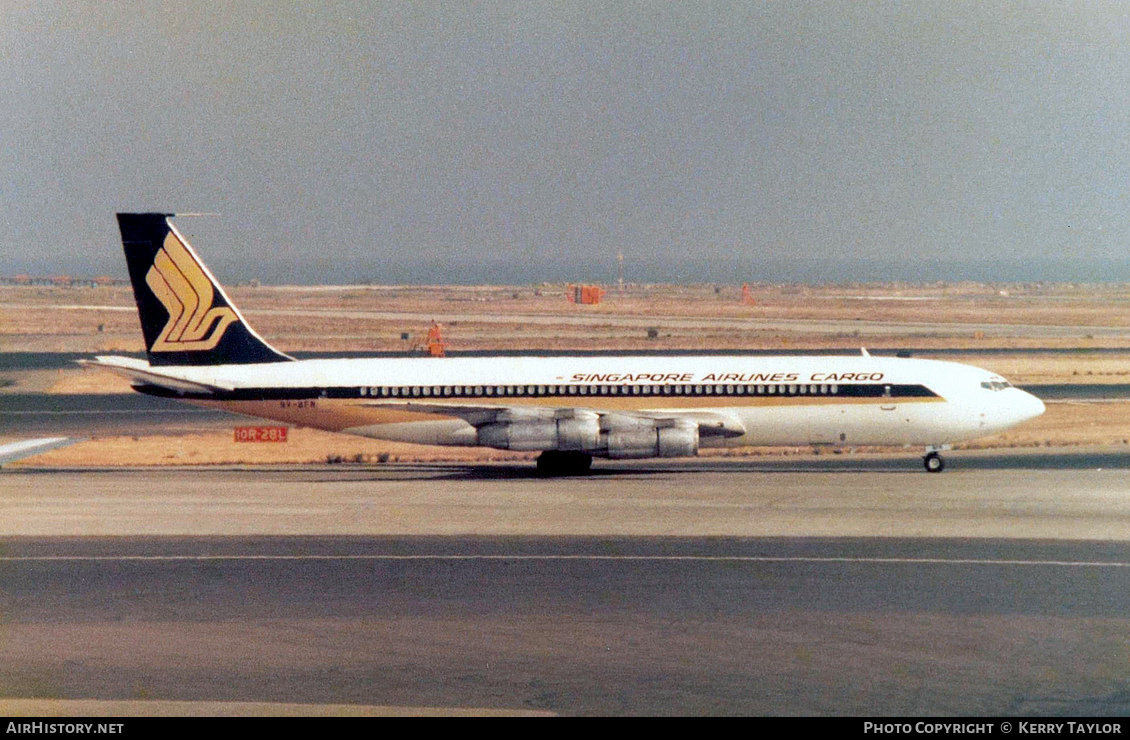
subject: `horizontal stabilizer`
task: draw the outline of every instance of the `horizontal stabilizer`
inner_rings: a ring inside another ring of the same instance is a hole
[[[153,385],[180,393],[210,394],[219,391],[232,390],[234,386],[207,384],[176,377],[173,367],[154,368],[143,361],[132,358],[116,356],[99,356],[92,360],[77,360],[78,364],[87,367],[94,367],[107,370],[128,379],[135,385]]]

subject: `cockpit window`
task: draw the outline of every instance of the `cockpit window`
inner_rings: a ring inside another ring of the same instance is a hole
[[[984,381],[980,383],[980,387],[993,391],[997,391],[1012,387],[1010,383],[1006,381]]]

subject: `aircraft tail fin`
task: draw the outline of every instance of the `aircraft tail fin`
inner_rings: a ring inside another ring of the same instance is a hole
[[[150,364],[187,366],[229,364],[245,364],[289,361],[294,359],[274,349],[253,330],[184,237],[168,220],[176,214],[160,213],[118,213],[117,217]]]

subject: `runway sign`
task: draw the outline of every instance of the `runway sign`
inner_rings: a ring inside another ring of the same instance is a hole
[[[287,436],[288,428],[284,426],[243,426],[234,428],[234,441],[238,443],[241,442],[279,442],[283,443],[287,442]]]

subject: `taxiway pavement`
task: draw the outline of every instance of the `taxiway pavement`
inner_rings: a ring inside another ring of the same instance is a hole
[[[70,470],[13,467],[0,472],[0,697],[188,702],[170,706],[209,715],[235,705],[290,711],[296,706],[392,707],[392,711],[545,711],[568,714],[1122,715],[1130,709],[1126,687],[1130,637],[1130,455],[1121,449],[955,453],[945,474],[927,475],[910,456],[844,456],[611,464],[584,478],[544,480],[525,465],[422,465]]]

